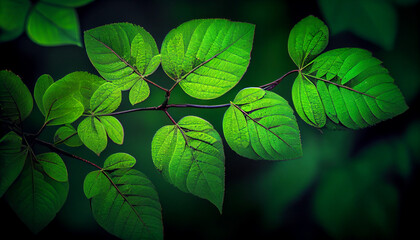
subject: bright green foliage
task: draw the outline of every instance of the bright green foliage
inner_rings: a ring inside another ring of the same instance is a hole
[[[25,19],[28,12],[31,4],[29,0],[23,0],[19,1],[13,0],[0,0],[0,42],[9,41],[14,39],[18,37],[23,33],[25,25]]]
[[[162,57],[162,66],[165,72],[175,81],[179,81],[182,88],[186,93],[195,98],[202,99],[211,99],[219,97],[235,86],[243,76],[249,65],[255,26],[247,23],[233,22],[223,19],[203,19],[199,20],[193,20],[182,24],[168,33],[163,42],[161,51]]]
[[[325,17],[327,22],[331,29],[332,34],[337,34],[346,31],[350,31],[358,36],[376,44],[388,50],[392,49],[394,44],[397,33],[398,19],[396,10],[392,5],[391,1],[379,0],[319,0],[319,5]]]
[[[90,149],[98,155],[106,148],[107,144],[107,134],[104,125],[95,117],[86,117],[78,126],[77,132],[80,138],[84,145]]]
[[[21,174],[5,194],[6,199],[9,203],[11,207],[18,216],[29,228],[32,232],[37,233],[41,230],[53,220],[56,214],[62,207],[67,197],[69,187],[68,182],[58,182],[47,175],[38,161],[34,159],[32,154],[28,154],[28,158]],[[49,164],[48,168],[50,173],[54,172],[53,176],[61,170],[56,170],[53,164]]]
[[[51,86],[54,82],[53,78],[49,75],[47,74],[43,74],[45,75],[40,76],[36,82],[34,90],[34,98],[37,105],[42,114],[45,116],[45,111],[43,103],[43,97],[45,93],[49,86]]]
[[[84,190],[85,194],[91,201],[91,205],[93,216],[100,226],[112,234],[122,239],[163,239],[163,229],[160,202],[156,191],[153,185],[147,177],[142,173],[134,169],[130,169],[135,163],[135,159],[127,154],[121,153],[117,153],[110,156],[106,159],[102,170],[89,173],[86,178],[84,184]]]
[[[53,152],[47,152],[49,153],[45,153],[37,155],[37,158],[38,162],[41,166],[45,173],[51,178],[59,182],[67,182],[68,180],[68,175],[66,167],[63,161],[59,155],[57,153]]]
[[[110,113],[116,110],[119,106],[121,102],[122,96],[121,97],[121,92],[117,86],[112,83],[108,82],[108,83],[103,84],[95,91],[90,100],[90,109],[93,113],[98,114],[105,114]]]
[[[5,192],[16,179],[19,175],[23,168],[27,154],[27,149],[22,149],[22,141],[21,137],[14,132],[9,132],[0,139],[0,197],[2,197]]]
[[[3,69],[0,73],[0,119],[8,121],[16,122],[20,122],[27,118],[30,114],[32,110],[33,106],[33,101],[32,96],[27,87],[17,75],[11,72]]]
[[[114,24],[106,25],[89,30],[84,33],[84,39],[88,56],[94,66],[103,77],[117,85],[121,90],[127,90],[133,87],[133,89],[130,93],[130,101],[133,105],[146,99],[149,94],[149,90],[147,84],[143,78],[151,74],[156,70],[160,63],[160,58],[156,43],[152,36],[141,27],[127,23],[116,23]]]
[[[289,54],[291,58],[299,68],[303,67],[324,50],[328,43],[328,39],[329,33],[327,26],[323,22],[317,18],[313,16],[308,16],[295,25],[291,31],[289,37],[288,44],[288,48]]]
[[[106,131],[109,138],[114,142],[118,144],[123,144],[124,137],[124,133],[122,124],[120,123],[118,119],[112,116],[99,116],[98,118],[103,125]]]
[[[302,156],[302,150],[300,136],[300,132],[293,111],[285,99],[272,92],[266,91],[260,88],[246,88],[239,92],[225,113],[223,120],[223,130],[226,140],[229,145],[237,154],[251,159],[278,160],[294,159]]]
[[[323,127],[326,123],[326,117],[325,110],[316,86],[305,76],[301,74],[299,74],[294,83],[292,89],[292,95],[293,101],[296,111],[303,120],[309,124],[319,128]]]
[[[304,76],[316,85],[324,106],[326,116],[336,124],[340,123],[349,128],[357,129],[373,125],[381,121],[391,118],[400,114],[408,109],[403,96],[386,69],[380,65],[381,61],[371,56],[371,53],[365,50],[353,48],[343,48],[329,51],[317,57],[309,67],[305,71]],[[323,112],[319,107],[317,111]],[[303,116],[299,111],[299,116]],[[308,116],[307,111],[304,115]]]
[[[157,131],[152,141],[152,156],[154,164],[167,180],[181,190],[185,192],[190,193],[210,201],[222,212],[224,193],[225,180],[224,171],[224,159],[223,144],[220,136],[210,123],[200,118],[193,116],[188,116],[183,118],[175,125],[164,126]]]
[[[27,33],[31,40],[40,45],[47,46],[55,46],[72,44],[73,45],[82,46],[80,40],[78,19],[75,9],[71,8],[62,7],[41,2],[39,2],[32,8],[27,21]]]
[[[59,144],[63,143],[68,146],[73,147],[77,147],[82,145],[83,144],[80,139],[74,127],[69,124],[66,124],[58,129],[55,134],[54,137],[54,144],[58,145]]]

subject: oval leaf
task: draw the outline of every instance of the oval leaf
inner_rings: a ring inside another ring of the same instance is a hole
[[[158,130],[153,138],[152,145],[152,156],[154,164],[168,181],[184,192],[190,193],[210,201],[222,212],[224,193],[225,178],[224,171],[224,156],[222,140],[217,132],[210,123],[200,118],[192,116],[187,116],[180,120],[177,125],[165,126]]]
[[[111,183],[110,182],[102,171],[93,171],[88,174],[85,179],[83,187],[84,193],[88,199],[89,199],[109,189]]]
[[[51,86],[54,82],[53,78],[49,75],[47,74],[43,74],[45,75],[40,76],[37,81],[34,88],[34,98],[37,105],[42,114],[45,116],[45,111],[43,103],[43,97],[45,93],[49,86]]]
[[[106,131],[108,136],[111,140],[117,144],[123,144],[124,136],[124,132],[123,127],[121,124],[118,120],[118,119],[112,116],[98,116],[99,119],[103,125]]]
[[[98,114],[105,114],[110,113],[116,110],[119,106],[121,102],[122,96],[120,89],[115,85],[109,82],[102,85],[95,91],[90,100],[90,108],[93,113]]]
[[[235,86],[243,76],[249,65],[255,27],[251,24],[231,21],[223,19],[202,19],[200,20],[193,20],[182,24],[177,28],[168,33],[163,42],[161,51],[162,61],[162,66],[167,75],[176,81],[180,82],[180,85],[187,94],[195,98],[202,99],[211,99],[219,97]]]
[[[300,133],[293,111],[285,99],[272,92],[266,91],[260,88],[247,88],[240,91],[225,113],[223,120],[223,127],[224,135],[228,144],[235,152],[244,157],[257,160],[259,159],[270,160],[282,160],[298,158],[302,156],[302,150],[300,137]]]
[[[66,166],[61,158],[58,154],[53,152],[48,152],[50,153],[45,153],[37,155],[37,159],[46,174],[53,179],[59,182],[64,182],[68,181],[68,175]]]
[[[97,118],[93,117],[86,117],[79,125],[77,131],[79,136],[81,140],[85,145],[87,147],[97,154],[98,155],[106,148],[107,144],[107,137],[105,129],[103,125]]]
[[[124,168],[130,168],[134,166],[136,162],[136,159],[130,155],[126,153],[114,153],[107,158],[104,163],[104,167],[103,170],[105,170],[109,171]]]
[[[54,144],[57,145],[63,143],[68,146],[73,147],[77,147],[82,145],[83,144],[77,134],[77,131],[70,125],[66,125],[61,127],[60,127],[56,132],[54,136]]]

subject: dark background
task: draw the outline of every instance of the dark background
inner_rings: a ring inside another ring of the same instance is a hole
[[[106,150],[98,157],[83,146],[75,149],[63,148],[101,165],[106,157],[115,152],[126,152],[138,159],[135,168],[146,174],[155,185],[161,199],[165,239],[274,239],[385,238],[418,238],[419,198],[416,194],[420,185],[419,170],[419,147],[420,124],[418,116],[418,92],[420,84],[419,43],[419,3],[412,5],[395,5],[398,16],[398,29],[394,48],[387,50],[347,32],[331,36],[327,50],[342,47],[358,47],[367,49],[384,62],[404,94],[410,109],[402,115],[369,128],[356,131],[320,131],[309,126],[299,119],[304,155],[302,159],[280,162],[250,160],[239,157],[225,143],[226,161],[226,192],[222,215],[207,201],[182,192],[163,180],[153,165],[150,150],[151,141],[155,132],[162,126],[171,123],[162,112],[140,112],[118,116],[125,129],[125,138],[122,146],[109,142]],[[210,101],[199,101],[188,96],[178,87],[172,94],[170,103],[220,104],[228,102],[244,87],[261,85],[272,81],[295,67],[289,58],[287,50],[288,34],[293,25],[306,16],[313,15],[325,20],[316,1],[272,1],[268,0],[250,1],[168,1],[97,0],[92,3],[77,9],[81,31],[116,22],[130,22],[144,27],[155,39],[159,47],[168,32],[185,21],[202,18],[223,18],[256,24],[251,63],[246,74],[238,85],[223,97]],[[45,239],[65,238],[92,239],[112,239],[113,237],[98,226],[91,214],[88,201],[83,194],[83,179],[92,167],[76,160],[65,157],[70,179],[70,191],[66,203],[53,222],[37,235],[33,235],[18,219],[4,200],[0,199],[1,225],[2,236],[10,236],[16,239],[24,238]],[[0,69],[8,69],[19,75],[32,92],[36,79],[41,75],[48,72],[56,81],[72,71],[85,71],[98,74],[89,61],[84,48],[74,46],[44,47],[35,44],[24,34],[16,40],[0,44],[1,60]],[[186,115],[196,115],[208,120],[222,134],[221,122],[225,109],[169,109],[176,121]],[[134,107],[157,106],[164,100],[164,94],[151,85],[151,94],[148,100]],[[274,91],[282,96],[291,103],[290,95],[293,77],[287,77]],[[149,78],[168,89],[173,83],[160,68]],[[27,124],[35,132],[43,124],[43,118],[36,106]],[[57,127],[50,127],[40,137],[50,142]],[[124,93],[120,110],[129,109],[128,94]],[[39,146],[38,151],[47,151]]]

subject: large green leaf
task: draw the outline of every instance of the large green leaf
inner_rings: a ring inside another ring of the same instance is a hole
[[[193,116],[188,116],[183,118],[175,125],[164,126],[157,131],[152,141],[152,156],[154,164],[167,180],[181,190],[185,192],[190,193],[210,201],[222,212],[224,193],[225,178],[224,173],[224,156],[222,140],[217,132],[210,123],[200,118]]]
[[[91,201],[91,206],[94,218],[103,228],[112,234],[122,239],[163,239],[163,229],[160,202],[156,191],[153,185],[147,177],[142,173],[133,169],[129,169],[135,164],[135,159],[128,154],[120,153],[111,155],[107,158],[104,164],[104,169],[92,172],[87,175],[84,182],[84,190],[85,194]]]
[[[323,22],[317,18],[313,16],[308,16],[295,25],[292,29],[289,36],[288,44],[288,48],[289,54],[292,59],[299,68],[301,68],[324,50],[328,43],[328,39],[329,33],[327,26]]]
[[[300,132],[293,111],[285,99],[272,92],[266,91],[260,88],[247,88],[240,91],[235,98],[226,112],[223,119],[223,131],[227,142],[232,149],[241,156],[253,159],[278,160],[294,159],[302,156],[302,150],[300,136]]]
[[[46,175],[39,163],[29,154],[24,169],[18,178],[8,190],[5,196],[11,207],[22,221],[27,225],[32,232],[37,233],[50,223],[54,218],[56,214],[64,204],[67,197],[69,187],[68,182],[58,182]]]
[[[393,47],[397,33],[398,22],[397,13],[395,9],[392,5],[391,1],[378,0],[319,0],[319,5],[327,22],[331,29],[332,34],[337,34],[345,31],[349,31],[371,42],[375,43],[384,48],[389,50]]]
[[[77,147],[82,145],[83,144],[80,139],[80,138],[77,133],[77,132],[72,125],[67,124],[67,125],[60,127],[56,132],[54,136],[54,144],[57,145],[63,143],[68,146],[73,147]]]
[[[193,20],[182,24],[168,33],[163,42],[161,51],[162,59],[162,66],[165,72],[175,81],[179,81],[182,88],[186,93],[195,98],[202,99],[212,99],[221,96],[235,86],[243,76],[249,65],[255,26],[251,24],[231,21],[223,19],[203,19],[199,20]]]
[[[38,2],[31,10],[27,22],[26,30],[29,37],[36,43],[45,46],[55,46],[72,44],[73,45],[82,46],[80,41],[79,24],[75,9],[63,6],[64,7],[54,4],[50,4],[42,2]]]
[[[3,195],[20,174],[23,168],[27,154],[27,149],[22,149],[22,141],[21,137],[14,132],[9,132],[0,139],[0,197],[4,196]]]
[[[37,105],[42,114],[45,116],[45,111],[43,103],[43,97],[45,93],[49,86],[51,86],[54,82],[53,78],[49,75],[48,74],[44,74],[40,76],[36,82],[34,90],[34,98]]]
[[[313,87],[315,84],[322,102],[325,114],[334,124],[341,124],[346,127],[355,129],[370,126],[382,121],[396,116],[402,113],[408,109],[403,96],[386,69],[381,66],[381,62],[377,59],[372,57],[371,53],[365,50],[353,48],[343,48],[329,51],[318,56],[303,72],[303,77],[313,92]],[[321,128],[323,125],[318,123],[316,119],[324,119],[319,115],[322,115],[323,110],[318,101],[314,104],[314,98],[310,99],[311,104],[304,103],[304,96],[296,96],[297,92],[293,91],[293,98],[299,98],[302,100],[294,102],[298,113],[307,123]],[[310,111],[317,113],[316,118],[311,115]],[[297,110],[304,107],[304,111]],[[317,96],[314,92],[311,96]],[[296,81],[303,81],[298,78]]]
[[[31,5],[30,0],[22,0],[18,1],[16,0],[0,0],[0,42],[9,41],[14,39],[18,37],[23,33],[25,24],[25,20]]]
[[[149,75],[156,70],[160,62],[159,52],[155,41],[151,35],[146,31],[142,27],[127,23],[115,23],[98,27],[84,32],[84,39],[88,56],[94,66],[103,77],[117,85],[123,90],[129,89],[135,85],[137,89],[130,93],[130,101],[133,105],[147,98],[149,94],[147,83],[142,78]],[[140,91],[141,86],[145,89]]]
[[[78,126],[77,132],[80,138],[83,143],[90,149],[98,155],[106,148],[107,144],[107,136],[105,128],[103,124],[95,117],[86,117]]]
[[[30,92],[26,86],[19,77],[15,74],[11,72],[3,69],[0,73],[0,118],[9,121],[16,122],[20,122],[29,116],[32,110],[33,106],[33,101],[32,96]]]

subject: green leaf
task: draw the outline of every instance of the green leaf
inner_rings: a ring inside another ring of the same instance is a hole
[[[231,21],[223,19],[202,19],[200,20],[193,20],[182,24],[168,33],[163,42],[161,50],[162,62],[162,66],[167,75],[176,81],[180,82],[180,85],[187,94],[195,98],[202,99],[211,99],[219,97],[224,94],[236,85],[243,76],[249,65],[255,27],[251,24]]]
[[[41,168],[37,161],[31,158],[32,155],[28,155],[28,159],[21,174],[9,189],[5,195],[6,199],[11,207],[18,216],[32,232],[37,233],[50,223],[64,204],[67,197],[69,187],[68,182],[58,182],[49,177]]]
[[[127,23],[115,23],[98,27],[84,32],[84,39],[87,53],[89,58],[94,66],[103,77],[117,85],[123,90],[128,90],[139,81],[142,81],[144,77],[154,72],[158,66],[160,61],[155,58],[159,53],[156,43],[152,36],[146,31],[142,27]]]
[[[123,168],[130,168],[134,166],[136,162],[136,159],[130,155],[126,153],[115,153],[111,155],[105,160],[103,170],[110,171]]]
[[[188,116],[181,119],[177,125],[170,125],[160,128],[156,133],[152,141],[152,156],[154,164],[167,180],[181,190],[211,201],[222,213],[225,179],[224,170],[224,156],[222,140],[217,132],[210,123],[200,118],[193,116]]]
[[[299,74],[294,83],[292,89],[292,93],[293,101],[296,111],[303,120],[307,123],[314,126],[319,128],[323,127],[326,123],[326,117],[325,110],[316,86],[305,76]]]
[[[60,127],[56,132],[54,136],[54,144],[57,145],[63,143],[68,146],[73,147],[77,147],[82,145],[83,144],[78,135],[76,130],[71,125],[67,124],[67,125]]]
[[[81,47],[79,28],[79,24],[76,11],[72,8],[59,6],[41,2],[38,2],[32,9],[28,17],[26,29],[27,33],[31,40],[40,45],[45,46],[75,45]]]
[[[53,5],[57,5],[65,7],[80,7],[90,3],[94,1],[94,0],[58,0],[42,0],[42,2],[47,4],[50,3]]]
[[[21,137],[14,132],[9,132],[0,139],[0,197],[4,196],[3,195],[16,179],[22,171],[25,161],[27,154],[27,150],[22,148],[22,141]]]
[[[30,114],[33,107],[33,103],[32,96],[27,87],[17,75],[11,72],[3,69],[0,73],[0,118],[6,120],[16,122],[20,122],[27,118]]]
[[[81,103],[71,96],[68,96],[57,99],[51,103],[47,109],[45,121],[49,125],[60,125],[74,122],[76,120],[83,114],[84,109]],[[48,100],[48,98],[44,98],[44,100]]]
[[[85,194],[91,198],[91,206],[94,218],[100,226],[112,234],[122,239],[163,239],[163,228],[161,212],[161,207],[157,193],[153,185],[147,177],[142,173],[133,169],[119,169],[109,173],[105,171],[96,171],[89,174],[85,181]],[[105,178],[100,175],[108,176]]]
[[[306,63],[310,62],[314,58],[324,50],[328,43],[328,39],[329,33],[327,26],[323,22],[317,18],[313,16],[308,16],[295,25],[292,29],[289,36],[288,43],[288,47],[289,55],[296,65],[300,68],[304,67]]]
[[[223,120],[223,130],[225,138],[228,144],[235,152],[244,157],[257,160],[261,159],[268,160],[282,160],[298,158],[302,156],[302,150],[300,136],[300,132],[293,111],[285,99],[274,93],[260,88],[246,88],[239,92],[225,113]]]
[[[68,176],[67,169],[63,161],[60,156],[56,153],[52,152],[48,152],[50,153],[45,153],[37,155],[37,159],[45,173],[50,177],[55,180],[59,182],[67,182],[68,180]]]
[[[331,29],[331,33],[335,35],[342,32],[349,31],[358,36],[389,50],[393,48],[397,32],[398,22],[397,13],[390,1],[354,0],[319,0],[319,6],[327,22]]]
[[[129,100],[132,105],[134,105],[143,101],[148,98],[148,97],[150,93],[150,89],[146,81],[142,80],[138,80],[133,86],[130,91],[129,94]]]
[[[53,78],[49,75],[47,74],[43,74],[45,75],[40,76],[37,81],[35,85],[34,92],[34,98],[37,105],[42,114],[45,116],[45,111],[43,103],[43,97],[45,93],[49,86],[51,86],[54,82]]]
[[[346,127],[356,129],[370,126],[398,115],[402,113],[408,109],[403,96],[386,69],[381,66],[381,62],[372,56],[370,52],[362,49],[352,48],[343,48],[329,51],[320,55],[304,70],[303,75],[316,85],[320,97],[324,106],[326,116],[336,124],[341,124]],[[302,110],[297,112],[304,120],[308,117],[302,115]]]
[[[23,33],[25,24],[25,19],[27,15],[30,8],[31,4],[29,0],[23,0],[19,1],[13,0],[0,0],[0,42],[11,41],[18,37]]]
[[[98,118],[103,125],[106,131],[108,136],[111,140],[117,144],[123,144],[124,136],[124,132],[123,127],[119,121],[118,120],[118,119],[112,116],[99,116]]]
[[[90,100],[90,108],[94,114],[105,114],[110,113],[116,110],[119,106],[121,102],[122,96],[120,89],[115,85],[112,83],[108,82],[100,86],[94,93],[91,99]]]
[[[90,149],[98,155],[106,148],[107,144],[107,137],[105,128],[103,124],[95,117],[86,117],[78,126],[77,132],[80,138],[86,147]]]

